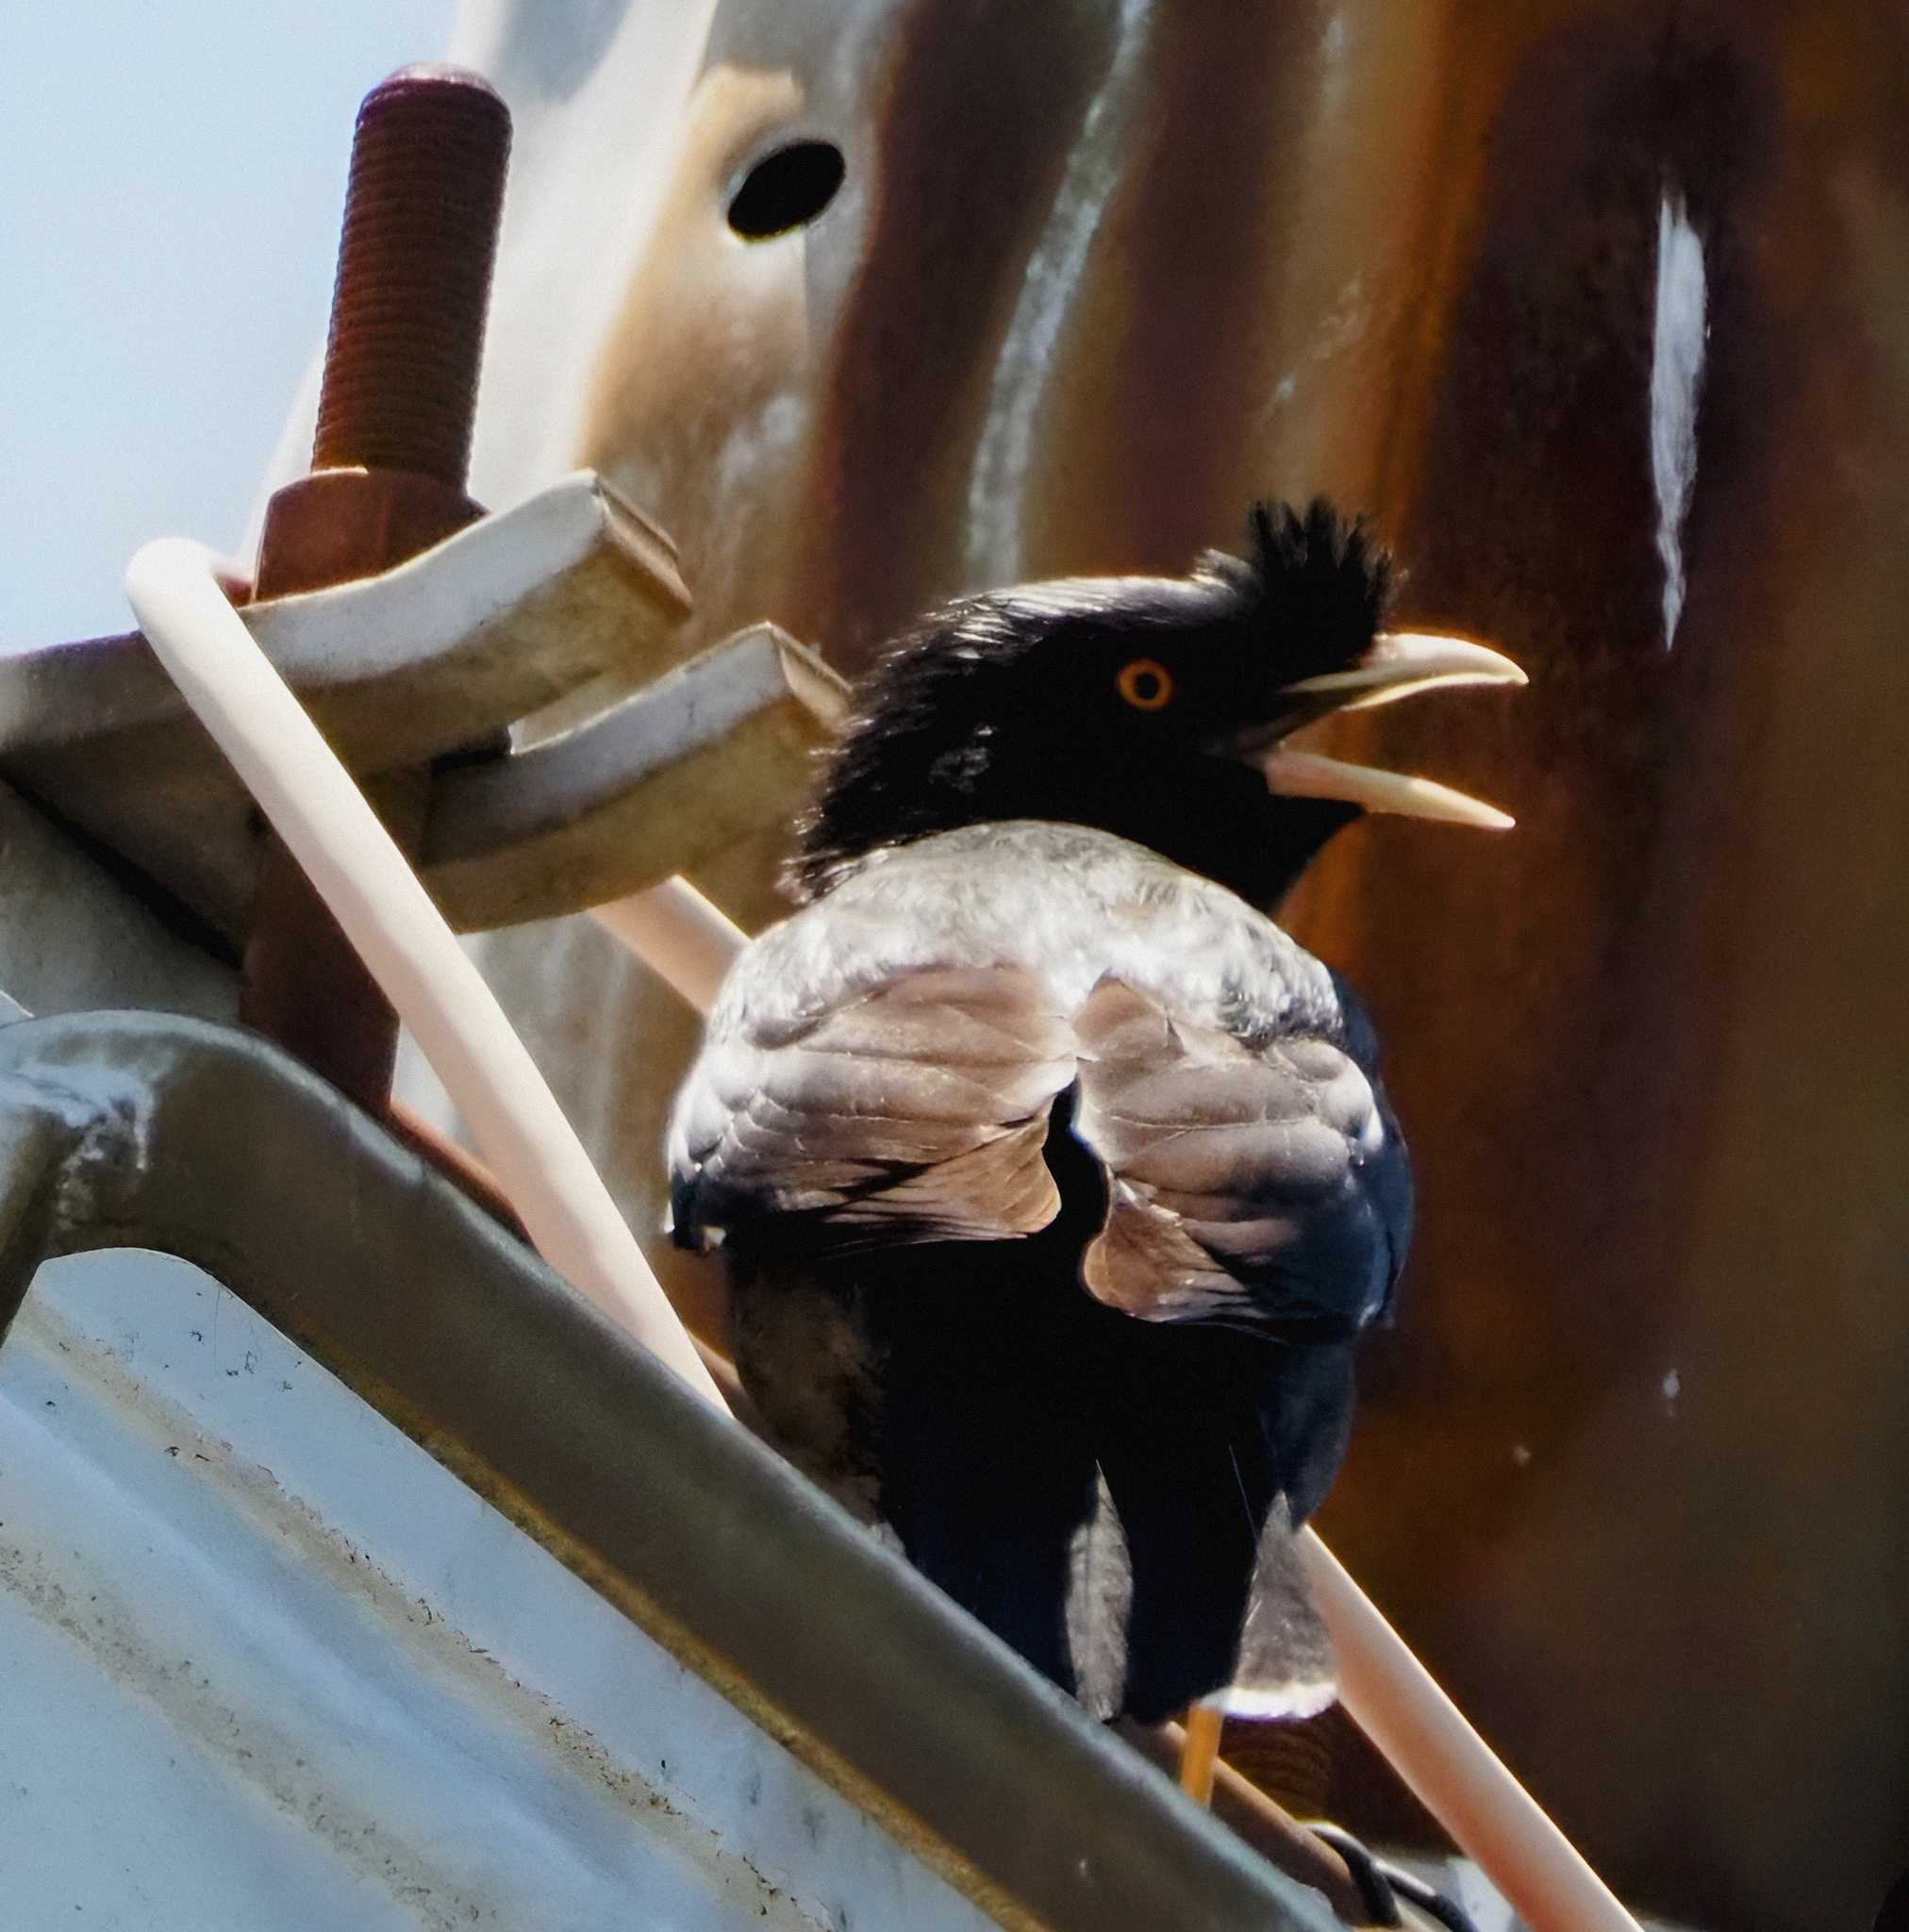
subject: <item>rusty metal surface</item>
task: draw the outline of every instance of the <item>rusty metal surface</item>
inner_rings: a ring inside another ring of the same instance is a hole
[[[1346,1925],[1369,1924],[1368,1906],[1340,1853],[1304,1827],[1226,1761],[1217,1762],[1210,1806],[1217,1816],[1270,1862],[1324,1896]],[[1115,1727],[1127,1741],[1169,1775],[1177,1775],[1187,1737],[1182,1725],[1144,1726],[1124,1719]]]
[[[392,75],[367,94],[357,116],[312,455],[314,472],[351,467],[427,475],[459,492],[464,489],[511,132],[508,108],[481,77],[464,69],[417,64]]]
[[[277,490],[266,507],[252,589],[254,598],[268,600],[354,581],[409,559],[476,521],[484,512],[460,489],[431,475],[355,466],[316,471]]]
[[[1503,800],[1521,828],[1495,848],[1395,823],[1348,834],[1289,912],[1298,933],[1370,995],[1422,1177],[1423,1223],[1397,1330],[1368,1372],[1365,1417],[1322,1526],[1435,1668],[1622,1892],[1694,1921],[1805,1930],[1868,1921],[1909,1850],[1909,1721],[1900,1524],[1909,1511],[1901,1108],[1909,1080],[1904,606],[1909,490],[1909,34],[1901,10],[1848,0],[1550,0],[1519,8],[1432,0],[1252,8],[728,0],[567,11],[472,0],[455,40],[509,98],[525,138],[496,291],[476,487],[500,501],[582,459],[642,495],[676,536],[699,596],[687,651],[766,615],[850,669],[896,624],[946,594],[1023,575],[1183,566],[1198,546],[1233,540],[1250,495],[1321,491],[1373,513],[1408,570],[1403,616],[1495,637],[1532,672],[1517,708],[1366,714],[1345,741]],[[488,959],[640,1225],[656,1213],[655,1125],[693,1035],[670,1000],[581,939],[546,930],[488,941]],[[848,164],[840,192],[808,227],[743,245],[724,211],[756,160],[794,137],[834,142]],[[705,869],[704,882],[750,923],[775,911],[771,840]],[[1370,1779],[1334,1794],[1368,1830],[1399,1814]]]
[[[1004,1924],[1117,1930],[1328,1925],[1324,1904],[1267,1868],[752,1440],[689,1395],[469,1204],[296,1063],[257,1040],[170,1016],[91,1015],[0,1027],[0,1307],[9,1321],[43,1257],[132,1243],[192,1258],[360,1391],[642,1628]]]

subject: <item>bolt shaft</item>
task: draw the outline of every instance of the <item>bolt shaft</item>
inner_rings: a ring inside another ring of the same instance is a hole
[[[314,444],[314,470],[358,466],[423,474],[461,490],[468,469],[487,308],[510,140],[509,113],[496,92],[477,75],[449,67],[416,66],[396,73],[367,95],[357,117]]]

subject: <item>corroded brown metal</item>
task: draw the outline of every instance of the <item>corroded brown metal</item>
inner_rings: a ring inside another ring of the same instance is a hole
[[[900,621],[959,590],[1038,574],[1166,567],[1237,535],[1250,495],[1326,493],[1370,511],[1408,569],[1403,615],[1500,641],[1534,677],[1515,697],[1460,694],[1345,721],[1344,742],[1502,800],[1522,821],[1507,839],[1388,822],[1347,834],[1288,911],[1296,930],[1370,995],[1421,1177],[1421,1224],[1399,1325],[1369,1361],[1365,1415],[1323,1525],[1355,1572],[1625,1896],[1691,1923],[1793,1929],[1868,1923],[1909,1851],[1909,1674],[1900,1524],[1909,1518],[1909,1211],[1900,1120],[1909,1078],[1909,768],[1901,611],[1909,605],[1909,23],[1863,0],[1349,0],[1324,8],[734,1],[562,10],[485,3],[465,23],[506,90],[541,118],[502,273],[478,482],[495,492],[592,461],[671,527],[700,598],[686,652],[767,615],[851,669]],[[490,962],[640,1225],[657,1216],[656,1124],[695,1028],[589,934],[563,928],[496,941]],[[1652,429],[1661,234],[1674,211],[1705,274],[1683,610],[1668,638]],[[744,245],[723,212],[755,158],[797,134],[843,148],[842,191],[807,230]],[[726,906],[757,921],[776,910],[769,840],[706,876]],[[1376,1832],[1391,1801],[1369,1784],[1346,1822]],[[559,233],[576,279],[555,288]]]
[[[427,548],[482,513],[464,491],[510,130],[505,104],[480,76],[452,68],[412,67],[398,72],[368,95],[358,115],[309,475],[275,491],[263,521],[254,594],[263,598],[322,588],[390,568]],[[241,1015],[371,1110],[382,1112],[390,1097],[399,1033],[396,1014],[288,851],[267,835],[242,966]],[[409,851],[420,843],[428,802],[428,774],[381,774],[366,790],[390,832]]]
[[[1295,1815],[1311,1819],[1331,1816],[1334,1754],[1337,1735],[1328,1720],[1317,1719],[1308,1722],[1237,1724],[1228,1728],[1223,1746],[1224,1758],[1243,1778]]]
[[[447,67],[413,66],[396,72],[366,96],[357,118],[314,442],[313,468],[362,467],[422,474],[461,491],[467,475],[488,300],[501,214],[510,135],[509,112],[497,93],[475,74]]]
[[[254,598],[274,597],[325,588],[392,566],[417,555],[475,520],[482,512],[457,487],[423,474],[352,466],[319,470],[274,491],[264,514]]]

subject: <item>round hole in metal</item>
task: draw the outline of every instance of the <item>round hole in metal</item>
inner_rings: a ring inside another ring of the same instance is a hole
[[[781,235],[812,223],[831,202],[844,179],[845,162],[840,149],[826,141],[804,140],[786,144],[763,157],[749,169],[730,200],[726,219],[735,234],[755,242]]]

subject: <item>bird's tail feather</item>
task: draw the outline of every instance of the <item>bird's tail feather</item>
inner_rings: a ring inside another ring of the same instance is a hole
[[[1252,1589],[1242,1626],[1234,1681],[1215,1698],[1228,1717],[1298,1720],[1315,1716],[1336,1700],[1336,1671],[1331,1641],[1303,1573],[1286,1499],[1276,1498],[1262,1531]]]
[[[1236,1719],[1296,1721],[1315,1716],[1336,1700],[1336,1674],[1331,1643],[1302,1567],[1287,1502],[1277,1497],[1263,1526],[1230,1682],[1212,1688],[1204,1699]],[[1120,1715],[1126,1702],[1128,1620],[1134,1592],[1128,1541],[1104,1477],[1098,1483],[1093,1510],[1076,1532],[1071,1549],[1066,1620],[1068,1645],[1080,1700],[1092,1714],[1104,1720]]]
[[[1104,1476],[1098,1478],[1092,1512],[1076,1531],[1070,1553],[1069,1591],[1066,1607],[1067,1639],[1080,1702],[1096,1717],[1108,1721],[1120,1713],[1126,1674],[1126,1625],[1132,1595],[1131,1560],[1124,1534]]]

